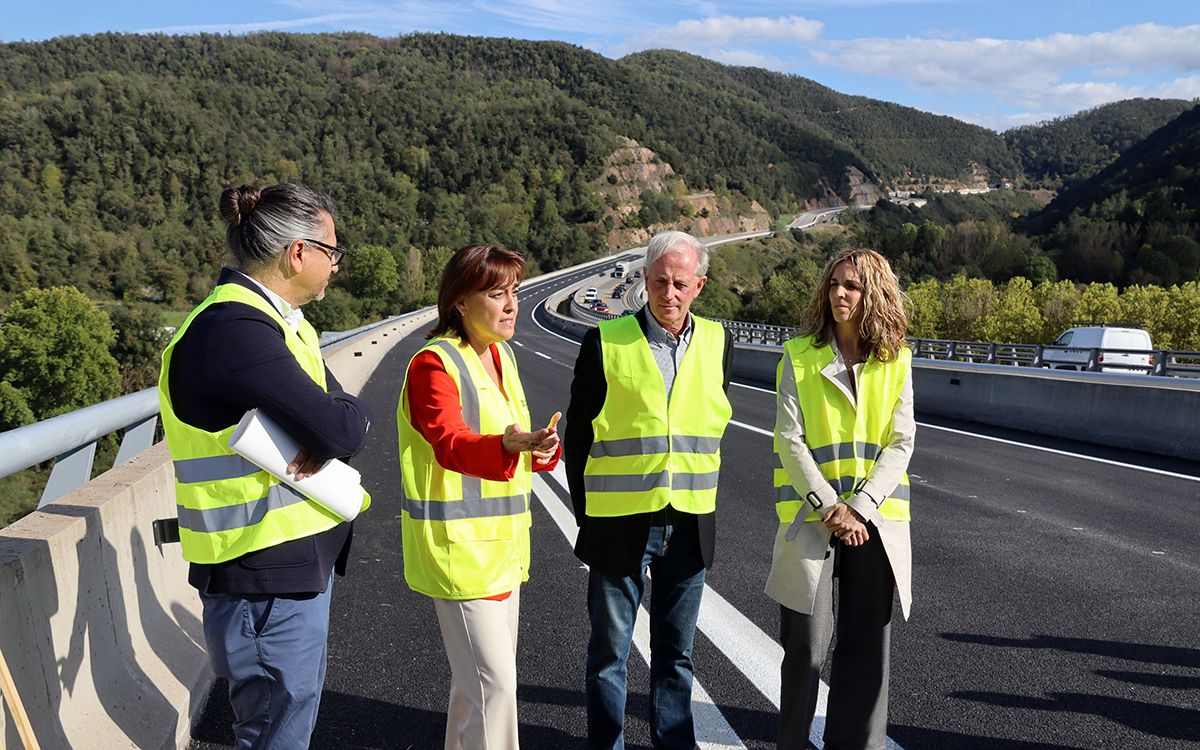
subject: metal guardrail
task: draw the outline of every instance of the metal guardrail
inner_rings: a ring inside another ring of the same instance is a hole
[[[101,438],[124,429],[124,434],[113,465],[118,465],[150,447],[154,442],[160,410],[157,389],[152,387],[33,424],[0,433],[0,479],[51,459],[56,459],[38,504],[39,509],[90,480],[93,467],[97,443]],[[396,321],[412,313],[406,313],[351,330],[322,337],[322,350]]]

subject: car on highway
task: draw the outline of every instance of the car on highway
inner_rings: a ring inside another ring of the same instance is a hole
[[[1042,366],[1049,369],[1087,370],[1092,353],[1096,349],[1096,366],[1099,371],[1149,374],[1153,371],[1154,361],[1153,349],[1149,333],[1141,329],[1103,326],[1072,327],[1063,332],[1052,345],[1045,347],[1042,354]]]
[[[590,287],[585,290],[583,298],[585,302],[590,301],[596,300],[598,297],[598,291],[596,287]]]
[[[616,299],[621,297],[624,292],[624,289],[620,287],[615,287],[611,294],[611,298]]]
[[[610,311],[610,309],[607,305],[603,303],[598,303],[594,308],[596,312],[606,313]]]
[[[630,284],[634,282],[634,277],[632,276],[627,276],[625,279],[625,283]],[[640,272],[638,272],[638,276],[640,276]]]

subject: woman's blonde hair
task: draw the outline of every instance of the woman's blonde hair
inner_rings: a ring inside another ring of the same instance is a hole
[[[835,324],[829,294],[834,269],[841,263],[849,261],[857,270],[863,285],[862,307],[863,311],[860,327],[861,337],[868,343],[871,353],[882,362],[891,362],[905,344],[904,339],[908,324],[905,308],[905,296],[888,261],[876,251],[864,248],[849,248],[832,257],[825,266],[807,309],[802,327],[805,334],[813,336],[816,346],[825,346],[832,341]]]

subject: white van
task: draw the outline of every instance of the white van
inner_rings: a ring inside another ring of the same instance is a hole
[[[598,291],[596,287],[590,287],[585,290],[583,298],[585,302],[593,301],[598,299]]]
[[[1043,367],[1056,369],[1087,370],[1091,349],[1099,349],[1096,360],[1099,371],[1149,374],[1153,371],[1154,359],[1150,335],[1145,330],[1129,328],[1095,326],[1071,328],[1062,333],[1054,343],[1043,350],[1042,361]]]

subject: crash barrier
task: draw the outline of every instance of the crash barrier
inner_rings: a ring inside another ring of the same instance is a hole
[[[909,338],[915,357],[978,364],[993,364],[1100,372],[1125,372],[1172,377],[1200,378],[1200,352],[1181,350],[1145,350],[1068,347],[1049,345],[980,342],[952,340]],[[798,328],[718,319],[732,334],[736,343],[779,346],[799,333]],[[1141,363],[1130,363],[1112,355],[1134,355],[1149,360]]]
[[[923,358],[913,358],[915,406],[919,414],[949,417],[966,421],[1107,446],[1200,460],[1200,434],[1194,425],[1200,424],[1200,379],[1105,372],[1086,372]],[[735,343],[734,376],[773,388],[782,347],[757,343]],[[547,308],[547,318],[564,332],[579,338],[590,324],[572,320]],[[1182,357],[1187,353],[1171,352]]]
[[[161,442],[126,459],[89,482],[68,488],[56,499],[0,531],[0,649],[16,695],[0,697],[0,750],[23,749],[20,718],[27,718],[35,740],[43,750],[66,748],[149,749],[183,748],[188,744],[191,726],[206,701],[213,680],[206,655],[199,598],[187,582],[187,566],[174,546],[155,547],[152,521],[176,515],[172,467],[166,446]],[[0,434],[0,458],[20,449],[33,459],[6,463],[0,476],[47,459],[82,449],[107,432],[157,419],[157,397],[151,390],[130,408],[117,409],[129,418],[112,416],[112,407],[102,410],[106,424],[32,430],[25,428]],[[358,392],[387,351],[405,335],[431,325],[437,312],[429,308],[346,333],[324,348],[327,363],[348,392]],[[612,260],[606,258],[527,280],[531,284]]]

